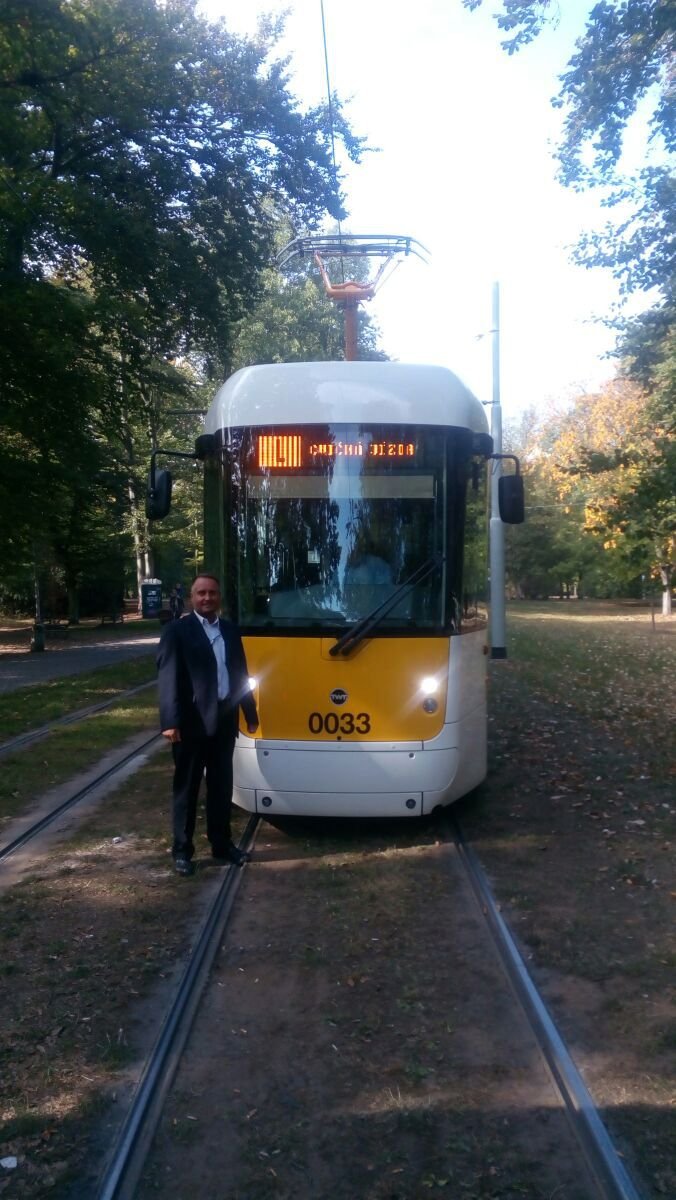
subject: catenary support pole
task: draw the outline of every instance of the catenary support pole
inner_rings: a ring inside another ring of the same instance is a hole
[[[507,658],[505,627],[505,537],[504,526],[499,513],[498,485],[502,470],[501,459],[493,459],[491,463],[491,486],[490,490],[491,510],[489,533],[491,657],[495,659]],[[494,282],[492,292],[492,384],[491,429],[494,454],[502,454],[502,421],[500,397],[500,309],[499,284]]]
[[[358,357],[358,302],[351,302],[343,305],[344,323],[344,349],[345,361],[357,361]]]
[[[45,652],[45,630],[43,622],[39,578],[37,562],[37,554],[35,554],[34,561],[34,585],[35,607],[35,620],[32,629],[32,635],[30,643],[30,648],[31,652]]]

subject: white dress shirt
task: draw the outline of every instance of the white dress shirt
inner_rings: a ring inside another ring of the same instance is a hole
[[[218,701],[225,700],[229,693],[229,675],[226,663],[225,644],[221,633],[218,618],[213,623],[199,614],[194,614],[201,623],[211,643],[217,666],[217,677]]]

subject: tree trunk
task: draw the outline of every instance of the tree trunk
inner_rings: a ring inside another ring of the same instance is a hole
[[[659,569],[663,589],[662,602],[662,616],[670,616],[672,612],[671,581],[673,572],[673,568],[671,564],[661,564]]]
[[[133,479],[128,482],[128,490],[135,556],[137,585],[138,613],[141,614],[142,608],[142,593],[141,586],[144,579],[152,576],[149,570],[149,555],[147,547],[144,543],[142,521],[142,517],[138,504]]]
[[[78,625],[80,621],[79,588],[74,585],[68,585],[67,590],[68,614],[68,625]]]
[[[2,264],[2,274],[5,280],[15,282],[22,281],[24,276],[24,230],[11,223],[5,241],[5,252]]]

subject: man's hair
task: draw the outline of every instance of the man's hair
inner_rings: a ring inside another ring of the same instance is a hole
[[[192,582],[191,587],[191,591],[198,579],[204,578],[209,579],[215,582],[220,590],[221,587],[220,580],[217,576],[211,573],[207,572],[199,572],[195,577]]]

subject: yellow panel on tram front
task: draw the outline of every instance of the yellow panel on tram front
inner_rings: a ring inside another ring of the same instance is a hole
[[[348,657],[331,657],[329,650],[335,643],[335,638],[261,637],[247,636],[244,640],[249,674],[257,679],[256,696],[260,720],[258,736],[266,739],[368,741],[412,741],[433,738],[442,728],[446,703],[449,638],[376,638],[363,641]],[[436,701],[436,711],[426,711],[423,706],[426,696],[422,689],[423,680],[437,680],[437,690],[426,699]]]

